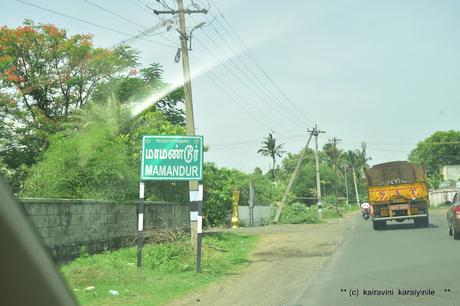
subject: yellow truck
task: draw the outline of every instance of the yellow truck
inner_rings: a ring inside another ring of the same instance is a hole
[[[413,219],[416,227],[427,227],[429,224],[429,217],[428,210],[429,206],[427,181],[424,167],[421,165],[417,165],[404,161],[396,161],[376,165],[365,171],[368,194],[368,200],[371,207],[371,216],[374,229],[380,229],[385,227],[388,221],[394,221],[401,222],[407,219]]]

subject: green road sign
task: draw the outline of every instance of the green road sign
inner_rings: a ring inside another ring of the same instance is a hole
[[[142,137],[141,180],[202,180],[203,170],[203,136],[157,136],[147,135]]]

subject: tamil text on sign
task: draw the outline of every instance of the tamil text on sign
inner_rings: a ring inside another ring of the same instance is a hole
[[[203,136],[144,136],[142,140],[141,178],[141,180],[202,180],[203,154]]]

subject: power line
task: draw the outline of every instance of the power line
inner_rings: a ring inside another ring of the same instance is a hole
[[[156,33],[152,33],[153,31],[158,29],[162,27],[163,25],[163,21],[158,24],[150,28],[147,28],[147,27],[132,21],[129,19],[116,13],[105,8],[89,0],[82,0],[110,14],[137,26],[143,29],[144,29],[144,31],[140,33],[122,41],[119,43],[115,44],[115,46],[126,43],[129,41],[136,39],[141,39],[146,36],[153,36],[160,35],[164,38],[166,39],[168,38],[163,37],[162,34],[168,32],[168,30],[161,32]]]
[[[231,88],[219,83],[226,84],[219,77],[210,71],[206,71],[203,65],[198,62],[192,55],[191,57],[192,61],[202,67],[202,70],[205,74],[221,91],[223,93],[227,96],[239,106],[246,114],[260,123],[269,129],[271,129],[271,127],[254,115],[242,104],[237,101],[234,97],[235,96],[237,97],[248,105],[255,109],[255,108],[248,100],[243,97],[237,92]],[[257,112],[265,117],[267,121],[272,121],[263,113],[256,109]],[[227,90],[231,91],[234,96],[228,93]],[[223,88],[226,87],[226,89]]]
[[[221,148],[231,146],[236,146],[243,145],[260,143],[260,140],[249,140],[247,141],[239,142],[227,143],[223,143],[217,144],[212,147],[217,148]],[[283,137],[278,137],[282,140],[295,139],[301,138],[303,141],[305,137],[305,135],[302,135],[298,134],[300,135],[287,136]]]
[[[50,9],[31,3],[27,2],[23,0],[16,0],[16,1],[29,6],[33,7],[64,17],[83,23],[87,24],[109,31],[126,36],[132,37],[136,35],[134,35],[124,32],[105,26],[101,25],[76,17],[71,16],[54,10]],[[144,38],[140,38],[140,39],[151,42],[156,44],[175,49],[176,47],[172,45],[166,44],[148,39]]]
[[[132,3],[143,10],[144,10],[151,15],[152,15],[156,16],[150,7],[146,4],[139,0],[136,2],[133,0],[128,0]],[[167,30],[162,32],[156,33],[156,35],[159,35],[164,39],[168,41],[173,44],[177,44],[178,43],[173,41],[168,37],[166,37],[162,34],[164,34],[171,31]],[[160,18],[161,22],[163,23],[168,20],[172,20],[171,19],[167,19],[165,20]],[[162,3],[163,5],[165,4],[163,3]]]
[[[366,142],[367,145],[387,145],[391,146],[398,145],[407,146],[412,145],[410,146],[423,145],[437,145],[456,144],[460,144],[460,141],[444,141],[440,142],[429,142],[407,143],[403,143],[393,142],[395,143],[389,142]],[[342,143],[349,144],[360,144],[360,142],[344,142]]]
[[[169,10],[165,11],[154,11],[155,14],[159,14],[170,13],[168,14],[174,13],[169,7],[165,7]],[[223,65],[234,77],[242,83],[247,86],[246,84],[225,65]],[[199,42],[213,57],[217,58],[213,52],[209,50],[206,46],[199,41]],[[214,83],[218,84],[215,80],[216,76],[211,74],[207,74],[212,80]],[[232,61],[232,62],[246,77],[246,74],[242,71]],[[248,105],[254,107],[250,102],[246,100],[247,104]],[[264,103],[264,99],[259,96],[253,91]],[[208,37],[215,45],[215,42],[208,36]],[[289,121],[290,120],[292,119],[291,117],[287,117]],[[223,90],[222,91],[228,94],[227,91]],[[260,113],[264,115],[264,111]],[[248,87],[247,88],[251,90],[251,89],[252,88]],[[253,117],[255,116],[251,114],[252,118]],[[226,84],[220,80],[223,84]],[[240,99],[242,98],[240,95]],[[164,3],[161,4],[165,5]],[[236,95],[238,95],[237,92]],[[246,108],[245,111],[247,111]],[[250,114],[249,111],[248,114]]]
[[[168,30],[156,33],[151,33],[160,28],[164,25],[164,21],[157,24],[150,28],[149,28],[120,15],[101,6],[89,0],[82,0],[118,18],[122,19],[143,29],[145,30],[141,32],[140,33],[135,35],[116,44],[115,45],[115,46],[123,44],[125,44],[130,41],[136,39],[141,39],[146,36],[155,36],[159,35],[174,44],[174,42],[173,42],[166,37],[165,38],[162,34],[169,32]]]
[[[140,5],[145,7],[149,9],[150,11],[150,7],[145,3],[139,0],[136,0],[136,2],[140,4]]]
[[[243,65],[254,77],[268,93],[270,97],[275,99],[283,109],[290,113],[288,109],[284,106],[283,102],[264,84],[241,58],[239,54],[233,50],[233,49],[224,38],[223,36],[211,22],[210,24],[211,26],[218,35],[224,42],[227,46],[229,48],[234,52],[237,58]],[[220,22],[218,18],[214,15],[216,21],[227,34],[230,39],[237,45],[239,44],[236,41],[232,36]],[[294,116],[299,120],[300,117],[300,121],[304,126],[304,123],[307,127],[309,125],[305,123],[304,118],[303,118],[295,112],[294,111]],[[244,47],[244,45],[242,49],[244,53],[245,52]],[[208,21],[209,23],[209,18]]]
[[[145,7],[145,4],[140,5],[140,4],[133,0],[129,0],[130,2],[139,8],[149,13],[150,15],[151,11]]]
[[[141,28],[146,29],[148,29],[147,28],[123,16],[109,10],[89,0],[82,0],[106,12],[112,15],[124,20]]]
[[[264,99],[260,97],[257,93],[236,74],[226,65],[223,63],[221,63],[222,67],[223,67],[236,79],[245,87],[256,95],[262,102],[266,103]],[[203,43],[197,38],[195,38],[199,44],[201,46],[219,62],[219,58]],[[288,116],[283,113],[280,114],[284,115],[287,119],[288,120],[292,120]],[[264,114],[264,111],[260,113]],[[266,104],[269,105],[270,107],[270,104]]]
[[[216,8],[216,9],[218,13],[227,25],[230,30],[236,38],[240,43],[244,52],[253,63],[265,76],[275,87],[286,100],[301,114],[303,114],[302,110],[287,96],[284,92],[273,80],[258,62],[255,57],[254,57],[236,32],[231,25],[226,19],[225,17],[216,4],[213,0],[211,0],[211,1]],[[304,118],[313,123],[313,120],[312,120],[304,115],[303,116]]]
[[[227,41],[208,18],[207,19],[209,24],[217,34],[219,37],[231,51],[235,56],[236,58],[248,72],[252,75],[254,79],[258,81],[258,85],[250,78],[235,64],[234,65],[238,70],[248,78],[251,82],[253,84],[269,99],[274,101],[279,107],[283,111],[284,111],[291,116],[296,120],[302,125],[309,126],[303,120],[296,112],[292,112],[287,108],[285,106],[282,101],[279,100],[277,96],[272,93],[268,88],[252,70],[242,59],[238,53],[234,49]],[[210,36],[205,33],[208,38],[212,40]],[[233,63],[232,59],[229,60]]]

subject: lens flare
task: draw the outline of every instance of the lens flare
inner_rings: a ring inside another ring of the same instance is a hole
[[[177,89],[183,86],[183,80],[181,75],[177,75],[173,83],[166,86],[157,91],[154,92],[149,96],[141,101],[133,101],[131,109],[131,117],[135,117],[147,109],[154,105],[159,101],[167,96]],[[243,53],[246,50],[238,46],[238,48],[231,48],[231,53],[227,52],[218,53],[219,56],[208,57],[208,61],[204,63],[201,63],[194,59],[198,66],[193,68],[190,74],[191,81],[206,73],[217,66],[222,65]],[[286,29],[278,29],[278,31],[270,33],[271,34],[260,38],[256,41],[253,41],[251,45],[247,46],[247,49],[251,49],[268,41],[272,40],[283,33]],[[228,52],[230,49],[225,48]],[[193,59],[195,57],[189,56]]]

